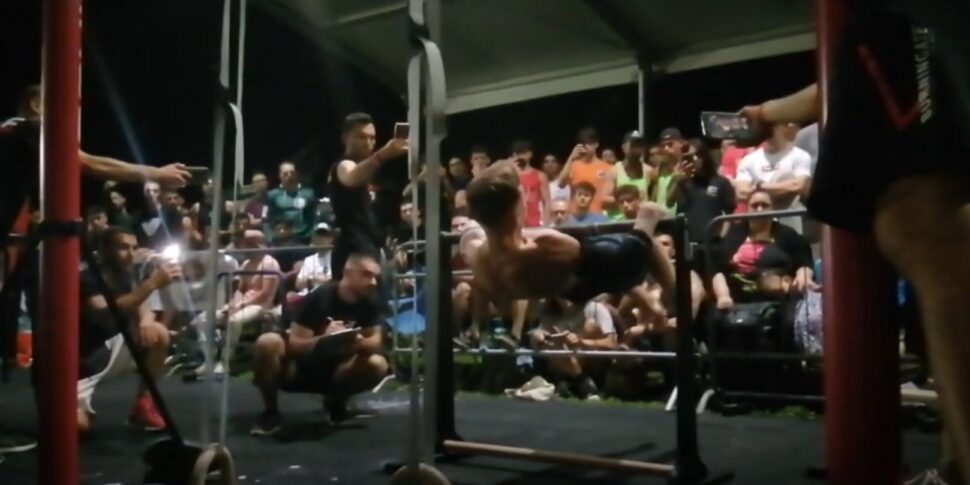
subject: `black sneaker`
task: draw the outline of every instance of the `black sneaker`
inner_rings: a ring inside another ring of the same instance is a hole
[[[277,411],[265,411],[260,416],[255,426],[251,429],[250,434],[254,436],[271,436],[278,432],[281,428],[282,419],[281,414]]]
[[[592,379],[587,376],[583,376],[576,379],[574,382],[573,388],[575,395],[581,399],[588,400],[600,400],[598,388]]]
[[[4,432],[0,432],[0,454],[11,453],[17,453],[29,451],[37,447],[37,440],[30,437]]]
[[[555,389],[556,395],[563,399],[567,399],[572,397],[572,393],[568,381],[562,380],[556,384]]]

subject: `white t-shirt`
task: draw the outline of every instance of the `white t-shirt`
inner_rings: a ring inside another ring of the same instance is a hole
[[[761,183],[773,183],[782,182],[800,177],[812,177],[812,159],[810,154],[794,145],[775,153],[767,153],[763,147],[758,149],[744,157],[739,164],[736,177],[738,182]],[[779,221],[802,233],[802,222],[800,217],[793,217],[789,218],[783,218]],[[799,198],[795,197],[788,207],[776,206],[775,210],[800,209],[804,208]]]
[[[581,332],[586,321],[591,320],[595,321],[604,335],[616,334],[616,331],[612,317],[605,305],[602,302],[588,301],[580,313],[575,305],[566,310],[563,314],[557,315],[552,315],[548,313],[544,313],[540,315],[540,325],[547,327],[552,327],[554,326],[563,331],[570,331],[576,333]]]
[[[297,276],[298,281],[302,280],[306,281],[321,276],[325,276],[332,279],[331,254],[329,250],[322,254],[316,253],[309,256],[304,259],[303,264]],[[317,285],[310,285],[307,289],[311,289]]]
[[[571,191],[569,185],[562,187],[559,185],[558,181],[554,180],[549,182],[550,201],[560,200],[564,200],[569,201],[570,199]]]

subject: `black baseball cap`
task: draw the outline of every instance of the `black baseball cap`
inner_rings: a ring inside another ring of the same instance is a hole
[[[683,139],[682,134],[678,128],[674,127],[669,127],[661,131],[660,136],[660,140],[662,141],[674,139]]]

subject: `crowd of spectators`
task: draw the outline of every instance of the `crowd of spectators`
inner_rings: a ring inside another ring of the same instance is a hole
[[[274,189],[266,172],[253,172],[243,198],[226,201],[221,209],[220,246],[230,251],[215,271],[230,274],[231,281],[218,280],[217,342],[205,342],[207,258],[214,182],[178,190],[150,181],[143,184],[140,202],[131,205],[116,183],[105,183],[102,203],[85,208],[88,247],[97,248],[117,290],[145,324],[139,340],[151,356],[172,345],[166,353],[186,360],[192,374],[202,377],[201,348],[212,348],[223,362],[233,362],[244,341],[253,342],[258,383],[268,407],[275,406],[275,392],[288,386],[279,380],[281,360],[288,361],[285,340],[291,322],[308,316],[333,322],[339,313],[394,325],[371,315],[377,310],[355,303],[355,292],[375,292],[392,305],[409,297],[421,298],[423,261],[425,169],[403,190],[398,222],[384,228],[386,263],[351,254],[347,267],[355,270],[344,278],[331,263],[333,241],[343,228],[330,209],[331,184],[318,187],[305,183],[293,162],[280,163]],[[676,128],[664,129],[652,144],[638,131],[627,132],[620,147],[602,147],[596,129],[584,128],[566,157],[550,152],[536,157],[531,140],[515,139],[504,156],[493,160],[513,163],[518,169],[526,227],[602,224],[635,219],[642,201],[655,202],[688,218],[689,239],[695,246],[691,278],[692,316],[721,312],[751,301],[778,300],[813,287],[813,256],[799,225],[765,219],[727,225],[711,225],[716,217],[737,212],[793,208],[810,183],[811,157],[792,145],[796,130],[779,125],[764,145],[753,150],[722,143],[719,160],[702,140],[684,138]],[[560,298],[516,302],[509,322],[496,313],[489,329],[472,325],[472,275],[461,274],[452,280],[453,322],[459,347],[494,346],[510,349],[673,350],[677,313],[656,281],[644,281],[649,309],[608,294],[580,306]],[[559,394],[596,399],[607,381],[614,384],[608,393],[630,398],[649,366],[641,361],[612,364],[609,360],[565,357],[536,360],[538,370],[556,382]],[[439,169],[445,230],[460,232],[470,223],[464,189],[493,159],[486,147],[474,146],[466,157],[453,156]],[[99,381],[119,369],[119,338],[89,314],[87,326],[101,330],[83,334],[104,345],[91,344],[88,358],[110,361],[102,370],[85,373],[79,420],[87,430],[91,422],[90,396]],[[373,355],[381,341],[368,329],[366,352],[359,356],[361,368],[347,368],[351,375],[379,377],[388,367]],[[148,430],[164,426],[145,394],[141,392],[132,415]],[[670,233],[661,229],[655,239],[672,264],[677,256]],[[263,418],[253,432],[270,435],[278,427],[279,413]],[[367,275],[374,273],[391,288],[371,288]],[[451,256],[453,269],[468,269],[455,249]],[[86,299],[101,295],[87,276]],[[373,377],[347,384],[356,391]],[[372,201],[379,187],[367,185]],[[420,196],[418,206],[411,201],[413,190]],[[195,343],[186,347],[175,342],[188,339]],[[216,373],[231,371],[219,363]]]

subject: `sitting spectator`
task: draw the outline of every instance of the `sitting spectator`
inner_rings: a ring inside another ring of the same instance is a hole
[[[133,228],[133,219],[128,210],[127,205],[127,200],[118,190],[111,188],[108,192],[108,203],[107,207],[108,223],[113,226],[127,228]]]
[[[616,191],[616,201],[620,209],[619,214],[621,218],[617,220],[635,220],[640,208],[641,200],[641,194],[637,186],[631,185],[623,185]]]
[[[566,350],[616,350],[618,345],[613,319],[605,304],[594,300],[581,306],[558,297],[547,298],[540,312],[539,326],[529,334],[533,349]],[[548,359],[549,368],[556,378],[561,380],[557,386],[557,391],[564,396],[574,395],[582,399],[598,399],[598,388],[588,373],[588,367],[594,364],[595,359],[586,360],[575,357],[552,357]]]
[[[471,180],[471,173],[465,161],[459,157],[454,157],[449,160],[447,175],[450,181],[451,186],[457,191],[462,191],[466,189],[468,184]]]
[[[341,279],[328,281],[308,294],[287,335],[273,332],[260,335],[255,346],[254,382],[261,392],[264,410],[252,431],[254,435],[270,436],[279,430],[282,420],[278,404],[278,391],[325,393],[325,406],[332,420],[339,421],[347,418],[346,401],[351,395],[370,389],[386,375],[389,367],[386,359],[382,354],[382,324],[377,294],[377,281],[381,274],[380,264],[372,255],[357,253],[348,258]],[[325,336],[348,329],[355,329],[360,332],[355,339],[341,340],[328,346]]]
[[[159,198],[161,194],[161,187],[157,182],[149,181],[143,185],[144,207],[134,216],[135,224],[135,230],[138,237],[139,245],[143,247],[155,248],[157,246],[156,242],[163,239],[166,231],[163,227],[163,222]]]
[[[280,187],[272,190],[267,194],[267,214],[264,225],[268,234],[277,221],[286,221],[290,223],[293,237],[303,244],[309,240],[315,218],[317,199],[312,189],[303,187],[300,183],[295,166],[292,162],[282,162],[279,167]]]
[[[244,204],[242,214],[248,217],[250,224],[254,227],[262,227],[268,214],[267,198],[269,184],[268,178],[264,172],[257,171],[252,174],[251,183],[253,194]]]
[[[274,222],[272,227],[273,233],[272,239],[274,248],[293,248],[301,246],[303,242],[299,240],[294,236],[292,226],[289,221],[283,220],[279,220]],[[291,249],[274,253],[281,271],[288,273],[294,270],[296,265],[313,252],[311,249]]]
[[[531,143],[527,140],[517,140],[512,145],[512,156],[515,165],[519,172],[519,180],[525,211],[525,227],[538,227],[549,221],[548,211],[550,204],[550,196],[548,188],[549,182],[544,173],[532,167],[533,148]]]
[[[714,261],[716,273],[713,280],[713,287],[718,309],[724,310],[732,308],[735,303],[777,299],[790,290],[800,292],[813,286],[813,263],[811,249],[807,240],[789,227],[769,218],[760,218],[732,226],[717,249]],[[755,189],[749,196],[748,207],[751,212],[771,211],[771,196],[765,190]]]
[[[559,182],[559,178],[563,168],[562,164],[554,154],[547,154],[543,159],[542,170],[549,181],[549,192],[551,201],[560,200],[570,200],[570,189],[568,185],[562,186]]]
[[[296,278],[295,288],[304,294],[328,281],[332,278],[331,261],[331,256],[333,241],[333,234],[328,224],[321,222],[315,228],[312,240],[312,244],[317,247],[317,252],[305,258]]]
[[[610,165],[615,165],[617,161],[617,157],[616,153],[613,149],[609,148],[604,148],[601,153],[601,159],[605,162]]]
[[[109,227],[107,214],[104,208],[99,206],[91,206],[86,210],[85,215],[86,242],[89,248],[95,249],[100,239],[101,233]]]
[[[592,203],[595,198],[596,190],[592,184],[583,182],[573,187],[573,207],[572,212],[566,223],[568,225],[586,225],[609,222],[609,220],[602,212],[592,212]]]
[[[613,204],[614,181],[612,175],[612,166],[596,157],[599,144],[599,136],[594,128],[585,128],[578,133],[578,143],[573,149],[559,178],[559,185],[564,187],[568,185],[574,193],[579,184],[584,183],[591,185],[594,189],[595,196],[591,203],[590,212],[602,213],[605,205]],[[572,200],[576,200],[575,193]]]
[[[745,200],[749,199],[754,190],[761,189],[771,196],[775,210],[804,209],[799,197],[806,191],[811,179],[811,157],[807,152],[793,145],[793,133],[787,125],[779,122],[770,128],[770,137],[764,145],[742,159],[739,165],[736,181],[738,197]],[[800,217],[782,218],[782,222],[802,234],[802,222]]]
[[[219,313],[220,324],[225,325],[227,334],[225,350],[225,361],[230,362],[245,327],[263,322],[268,318],[274,317],[274,308],[281,275],[243,275],[238,277],[238,286],[229,303],[222,308]],[[271,255],[260,252],[248,252],[240,267],[240,271],[253,271],[280,272],[280,265]],[[265,248],[265,239],[262,232],[250,229],[246,230],[242,242],[242,249],[256,249]],[[217,371],[222,372],[221,366],[217,366]]]
[[[480,144],[472,147],[470,155],[472,178],[477,177],[481,172],[491,164],[491,159],[486,148]]]
[[[170,263],[159,265],[147,280],[135,284],[134,258],[138,248],[136,236],[129,229],[112,227],[103,231],[99,252],[101,260],[101,271],[118,308],[129,320],[121,323],[130,326],[133,337],[144,353],[150,376],[157,379],[165,372],[164,362],[168,354],[169,336],[168,330],[155,320],[155,316],[145,303],[149,295],[155,291],[166,287],[182,275],[178,265]],[[80,344],[79,380],[77,384],[77,418],[79,432],[89,430],[94,411],[90,403],[96,387],[106,378],[134,368],[134,363],[108,306],[104,292],[97,284],[88,268],[81,271],[81,312],[79,332]],[[163,430],[166,424],[159,414],[148,392],[141,385],[129,417],[130,421],[145,430]]]
[[[551,203],[551,227],[559,227],[567,224],[570,216],[569,203],[567,200],[557,199]]]

